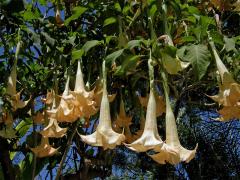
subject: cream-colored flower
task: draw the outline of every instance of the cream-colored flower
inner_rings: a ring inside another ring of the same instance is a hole
[[[147,108],[146,120],[144,130],[142,136],[131,144],[126,144],[128,148],[129,148],[134,151],[141,152],[145,152],[152,149],[158,151],[162,151],[162,146],[163,148],[164,143],[160,137],[158,133],[157,127],[156,112],[156,102],[153,90],[152,91],[150,87],[150,95],[148,103]]]
[[[68,77],[65,87],[65,89],[62,96],[59,104],[58,107],[55,108],[50,110],[47,110],[49,117],[55,119],[60,122],[73,122],[77,120],[79,116],[79,112],[74,108],[74,104],[70,103],[74,98],[70,93],[69,95],[69,82],[70,78]]]
[[[188,150],[181,146],[178,136],[177,128],[174,115],[170,104],[169,99],[170,98],[166,97],[166,146],[167,144],[166,149],[172,148],[169,150],[177,152],[178,155],[176,157],[176,154],[172,153],[162,153],[162,152],[151,155],[150,156],[153,160],[164,165],[165,161],[171,164],[177,164],[180,162],[187,162],[187,163],[195,157],[196,150],[198,146],[197,144],[194,150]]]
[[[215,101],[219,103],[218,104],[223,106],[223,108],[218,112],[220,113],[222,117],[218,119],[224,121],[229,120],[235,118],[240,118],[240,85],[237,83],[235,81],[221,60],[216,50],[214,43],[210,40],[210,46],[212,49],[215,59],[216,64],[221,78],[221,82],[219,85],[219,91],[218,95],[212,96],[208,96],[211,98]]]
[[[119,145],[125,140],[125,136],[122,134],[117,133],[112,129],[112,125],[111,121],[110,112],[109,102],[107,94],[106,82],[106,78],[105,76],[103,87],[103,92],[101,104],[100,108],[100,112],[99,123],[94,133],[90,135],[81,135],[82,140],[86,143],[93,146],[101,146],[105,149],[112,149]],[[105,63],[103,63],[103,71],[105,74]]]
[[[89,92],[85,90],[85,86],[83,78],[83,76],[81,68],[80,61],[78,61],[78,65],[76,77],[75,87],[74,91],[71,91],[70,94],[72,94],[74,98],[74,99],[70,101],[70,103],[72,102],[73,103],[76,110],[74,111],[78,111],[80,117],[84,117],[88,119],[93,115],[97,113],[98,109],[96,107],[96,103],[94,100],[94,90],[90,91]]]
[[[30,100],[30,99],[26,101],[23,101],[20,99],[21,91],[17,93],[16,90],[16,86],[17,72],[16,68],[17,64],[17,60],[15,60],[14,64],[11,71],[9,78],[8,76],[7,90],[6,94],[10,95],[11,100],[10,98],[10,100],[13,108],[13,111],[15,111],[19,108],[21,108],[25,107]]]
[[[48,138],[49,137],[45,137],[43,136],[41,140],[41,144],[38,146],[34,148],[30,148],[36,156],[40,158],[53,156],[54,155],[58,153],[58,149],[53,148],[49,143]]]
[[[126,115],[125,108],[124,109],[124,104],[123,100],[121,100],[119,114],[118,113],[117,118],[114,122],[114,126],[113,124],[114,130],[116,130],[116,132],[121,132],[123,128],[124,130],[125,135],[126,139],[126,142],[132,142],[134,137],[133,136],[133,135],[130,130],[130,127],[128,127],[132,124],[131,120],[132,122],[132,117]]]
[[[49,120],[49,124],[41,131],[40,132],[43,136],[48,137],[60,138],[64,136],[66,134],[67,128],[63,128],[59,127],[58,123],[56,119],[50,118]]]

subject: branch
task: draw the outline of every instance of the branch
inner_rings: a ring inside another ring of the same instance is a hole
[[[74,129],[71,135],[68,140],[67,145],[62,158],[58,169],[57,172],[57,174],[55,180],[59,180],[59,176],[60,177],[63,165],[67,156],[68,151],[72,143],[72,140],[76,133],[77,132],[78,122],[76,122],[74,128]]]

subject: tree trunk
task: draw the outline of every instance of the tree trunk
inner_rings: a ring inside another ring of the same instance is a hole
[[[10,158],[9,149],[9,145],[6,139],[0,137],[0,163],[1,163],[4,176],[4,179],[7,180],[15,180],[15,175],[14,170],[12,166],[12,163]]]

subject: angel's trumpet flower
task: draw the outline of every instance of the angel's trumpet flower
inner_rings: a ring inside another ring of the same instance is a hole
[[[74,99],[72,102],[79,113],[80,116],[88,119],[91,116],[97,113],[96,102],[92,99],[94,99],[94,90],[90,91],[89,92],[85,90],[85,86],[81,69],[80,61],[78,61],[78,65],[76,77],[75,88],[71,93],[73,95]]]
[[[126,141],[128,142],[132,142],[133,135],[132,134],[129,127],[132,123],[131,120],[132,122],[132,117],[126,115],[125,109],[124,107],[124,103],[122,99],[120,105],[120,110],[118,116],[117,114],[117,118],[114,123],[114,130],[115,128],[117,132],[118,132],[122,130],[121,128],[123,128],[125,133]]]
[[[150,58],[148,62],[149,71],[150,81],[150,93],[147,107],[146,118],[144,129],[142,136],[138,139],[130,144],[126,144],[128,148],[129,148],[134,151],[139,152],[145,152],[152,149],[160,152],[163,150],[164,144],[158,133],[157,125],[156,112],[156,102],[153,90],[154,78],[154,70],[152,64],[152,60],[150,56]],[[151,56],[151,52],[150,55]]]
[[[208,96],[210,97],[215,101],[219,103],[219,105],[223,105],[223,108],[218,112],[223,116],[219,119],[222,120],[228,120],[234,118],[240,118],[240,85],[234,81],[233,77],[231,75],[221,60],[216,50],[214,43],[210,40],[209,44],[213,52],[217,67],[218,70],[221,78],[221,84],[219,84],[219,94],[214,96]]]
[[[127,145],[131,150],[139,152],[145,152],[151,149],[158,151],[162,151],[161,147],[162,148],[164,144],[164,143],[161,139],[158,133],[157,127],[156,112],[156,103],[154,94],[152,90],[150,90],[150,95],[147,108],[146,120],[144,130],[142,136],[138,139],[132,143]]]
[[[66,134],[67,128],[63,128],[59,127],[58,123],[56,119],[50,118],[49,123],[44,129],[40,132],[43,136],[48,137],[60,138],[64,136]]]
[[[102,102],[101,100],[100,112],[99,123],[94,133],[90,135],[81,135],[82,140],[86,143],[93,146],[101,146],[105,149],[112,149],[119,145],[125,140],[125,136],[122,134],[116,133],[114,130],[113,132],[110,114],[109,100],[108,100],[106,83],[105,66],[105,62],[103,62],[103,70],[104,76],[103,89]]]
[[[21,91],[17,93],[16,91],[16,87],[17,71],[17,62],[18,54],[20,49],[21,43],[19,42],[17,46],[16,53],[16,58],[9,77],[8,76],[7,91],[6,93],[11,96],[11,102],[13,109],[13,111],[15,111],[19,108],[22,108],[26,106],[30,99],[26,101],[22,101],[20,98]]]
[[[53,148],[49,143],[48,138],[49,137],[42,137],[41,142],[42,143],[38,146],[34,148],[30,148],[36,156],[40,158],[53,156],[54,155],[58,153],[58,149]]]
[[[171,164],[177,164],[182,161],[187,162],[187,163],[192,160],[195,156],[196,150],[198,146],[197,144],[194,150],[188,150],[181,146],[178,136],[177,128],[174,115],[172,110],[167,92],[167,89],[165,85],[164,89],[166,101],[166,144],[172,149],[176,152],[177,152],[179,156],[174,155],[170,153],[166,154],[166,161],[170,163]],[[161,163],[162,161],[162,155],[164,154],[158,153],[157,154],[151,155],[151,158],[157,162]]]
[[[157,117],[162,115],[165,111],[166,110],[166,106],[164,100],[162,96],[156,96],[156,107],[157,107],[156,111],[156,115]],[[148,102],[149,96],[144,97],[138,96],[140,103],[144,108],[147,108],[147,104]]]
[[[47,92],[46,98],[41,98],[41,101],[48,105],[52,104],[53,102],[53,101],[55,94],[53,90],[51,89],[52,90],[48,91]]]
[[[49,117],[57,120],[60,122],[72,122],[76,121],[79,116],[79,114],[74,107],[74,105],[70,103],[67,102],[74,99],[74,97],[70,94],[69,93],[69,82],[70,78],[68,77],[62,97],[58,106],[58,107],[55,108],[50,110],[47,110]]]

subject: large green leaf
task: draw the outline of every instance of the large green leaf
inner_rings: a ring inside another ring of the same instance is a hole
[[[120,56],[121,56],[124,51],[124,49],[120,49],[120,50],[114,52],[110,54],[105,58],[107,64],[108,63],[113,62]]]
[[[131,49],[136,47],[140,47],[142,43],[142,40],[132,40],[128,42],[127,47],[127,48]]]
[[[74,20],[78,19],[87,9],[87,8],[80,6],[78,6],[73,9],[73,13],[72,16],[71,16],[64,21],[64,23],[67,27],[71,21]]]
[[[191,45],[185,50],[187,51],[185,56],[184,59],[192,64],[193,70],[198,80],[200,80],[205,74],[210,63],[210,53],[207,47],[207,46],[200,44],[196,45]]]
[[[103,26],[106,26],[117,22],[117,19],[114,17],[110,17],[106,19],[105,18]]]
[[[140,56],[138,55],[129,55],[125,57],[124,56],[124,61],[122,62],[120,66],[118,66],[116,72],[114,74],[119,76],[124,75],[129,73],[134,72],[140,58]]]
[[[78,50],[76,50],[72,51],[72,60],[74,61],[81,58],[84,53],[84,50],[82,49]]]
[[[225,47],[227,52],[234,50],[236,50],[235,47],[235,42],[233,38],[229,38],[225,36],[224,37]]]
[[[16,129],[21,137],[24,136],[29,129],[32,125],[32,120],[30,118],[26,118],[26,119],[21,121],[16,127]]]
[[[92,41],[88,41],[83,45],[82,49],[84,50],[85,54],[92,48],[98,45],[102,44],[102,41],[94,40],[90,40]]]

